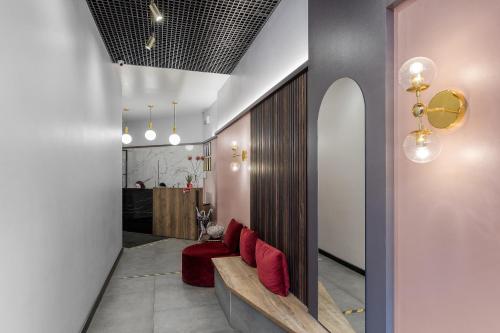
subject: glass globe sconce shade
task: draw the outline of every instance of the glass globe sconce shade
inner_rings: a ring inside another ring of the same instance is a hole
[[[429,87],[436,76],[437,71],[435,63],[431,59],[424,57],[416,57],[408,60],[400,67],[399,74],[399,83],[406,91],[411,92],[423,91]]]
[[[426,129],[410,132],[406,137],[403,143],[403,148],[405,155],[409,160],[419,164],[426,163],[430,162],[436,159],[439,155],[441,151],[441,144],[438,136],[431,131]]]
[[[174,132],[175,133],[172,133],[169,137],[169,141],[171,145],[175,145],[174,146],[179,144],[181,140],[180,136]]]

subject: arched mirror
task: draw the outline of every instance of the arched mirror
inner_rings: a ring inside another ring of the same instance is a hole
[[[364,276],[365,262],[365,105],[362,92],[358,84],[352,79],[346,77],[337,80],[329,88],[325,94],[320,107],[318,122],[318,190],[319,302],[319,320],[330,332],[340,322],[358,332],[365,332],[364,306],[365,302],[365,280]]]

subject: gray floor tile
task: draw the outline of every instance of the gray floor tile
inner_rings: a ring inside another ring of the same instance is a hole
[[[104,296],[94,316],[89,332],[96,333],[107,332],[105,333],[144,332],[153,332],[153,311],[154,293],[152,292],[143,292],[120,294]]]
[[[320,260],[318,264],[319,275],[323,280],[327,280],[335,284],[337,287],[342,289],[363,303],[365,299],[365,277],[338,263],[324,256],[320,255]]]
[[[181,253],[185,247],[196,243],[192,241],[173,239],[165,239],[156,242],[124,250],[123,254],[94,317],[89,329],[89,333],[150,333],[155,331],[154,324],[159,325],[156,332],[233,332],[218,304],[213,288],[199,288],[184,284],[179,274],[154,277],[142,277],[127,279],[121,279],[120,277],[181,271]]]
[[[216,297],[214,288],[205,288],[193,286],[183,283],[180,275],[173,275],[169,276],[156,277],[155,290],[155,301],[154,310],[157,312],[171,309],[186,308],[209,305],[214,305],[218,307],[218,302]]]
[[[106,296],[113,295],[133,293],[143,292],[146,293],[153,293],[155,281],[154,277],[150,277],[146,278],[136,278],[130,279],[112,278],[109,283],[104,295]]]
[[[155,312],[154,317],[154,333],[197,333],[201,332],[206,333],[218,333],[235,332],[229,325],[224,314],[218,304],[203,306],[199,307],[172,309],[165,311]]]
[[[347,318],[349,322],[355,331],[355,332],[360,333],[365,333],[366,329],[365,328],[365,313],[360,313],[362,314],[356,314],[348,315]]]

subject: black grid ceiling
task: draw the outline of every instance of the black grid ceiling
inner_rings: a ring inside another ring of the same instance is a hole
[[[86,0],[113,62],[123,60],[126,64],[227,74],[231,73],[275,8],[280,0],[159,0],[155,1],[165,18],[162,23],[152,24],[148,5],[151,0]],[[145,47],[146,39],[155,29],[156,45],[150,52]]]

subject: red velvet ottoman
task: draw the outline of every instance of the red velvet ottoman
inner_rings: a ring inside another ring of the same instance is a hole
[[[240,235],[243,225],[232,219],[228,226],[222,242],[208,242],[192,245],[185,248],[182,253],[182,279],[185,283],[196,286],[205,287],[214,287],[214,268],[211,258],[239,255],[238,251]]]
[[[185,283],[196,286],[205,287],[214,287],[214,268],[211,260],[212,258],[236,255],[221,242],[207,242],[205,243],[195,244],[185,248],[182,253],[182,278]]]

